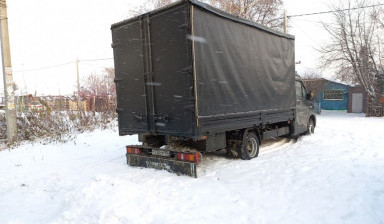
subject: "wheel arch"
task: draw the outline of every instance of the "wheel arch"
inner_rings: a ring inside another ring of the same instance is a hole
[[[312,116],[311,114],[309,119],[312,119],[314,123],[315,128],[316,126],[316,116],[312,114]]]

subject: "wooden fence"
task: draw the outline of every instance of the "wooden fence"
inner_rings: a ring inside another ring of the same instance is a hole
[[[380,103],[380,101],[376,104],[372,103],[372,102],[369,98],[368,100],[367,107],[367,111],[366,116],[371,117],[383,117],[384,115],[384,103]]]

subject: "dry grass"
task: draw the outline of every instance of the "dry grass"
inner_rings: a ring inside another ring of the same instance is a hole
[[[38,111],[34,112],[18,112],[17,116],[18,136],[18,142],[32,141],[33,142],[64,142],[74,140],[77,134],[87,131],[92,131],[96,129],[101,129],[112,128],[116,126],[116,114],[113,112],[88,112],[66,111]],[[5,142],[6,138],[6,122],[4,113],[0,113],[0,141]]]

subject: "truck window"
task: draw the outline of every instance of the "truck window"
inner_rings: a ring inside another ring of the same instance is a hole
[[[303,98],[302,91],[302,84],[298,81],[294,82],[297,84],[295,84],[296,92],[296,97],[297,99],[301,99]]]
[[[305,98],[307,93],[306,94],[306,89],[304,85],[301,83],[302,87],[302,94],[303,98]]]

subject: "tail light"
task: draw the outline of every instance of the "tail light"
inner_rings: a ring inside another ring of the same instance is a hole
[[[134,154],[139,155],[140,153],[140,148],[132,147],[127,147],[127,154]]]
[[[201,161],[201,157],[200,153],[196,153],[192,154],[188,153],[179,153],[181,152],[177,153],[177,160],[192,162],[199,163]]]

